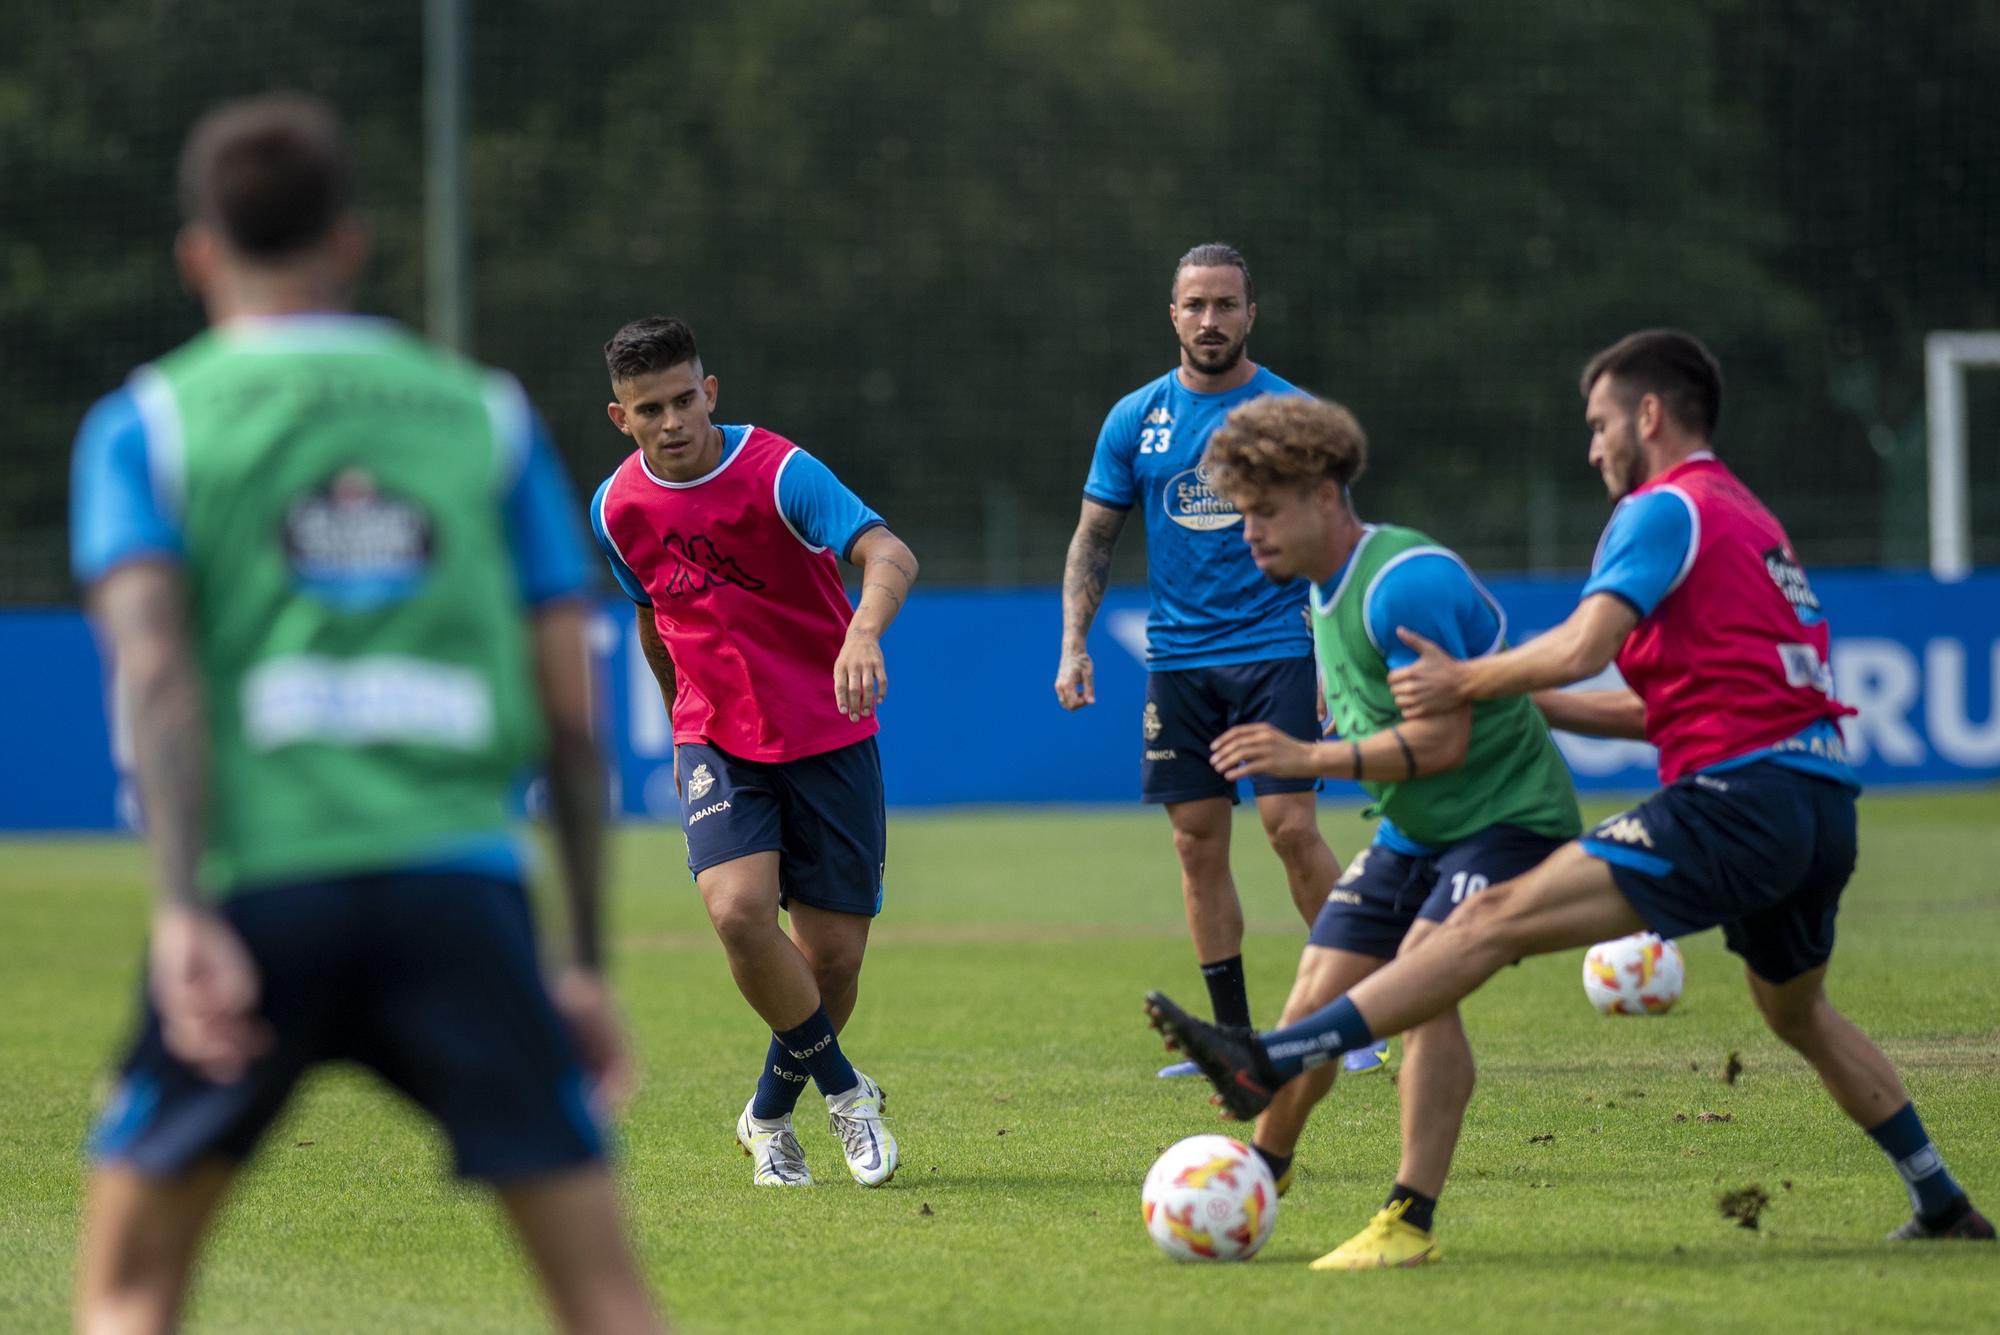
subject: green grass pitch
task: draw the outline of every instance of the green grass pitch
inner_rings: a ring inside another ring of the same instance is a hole
[[[888,1088],[904,1158],[894,1184],[873,1193],[851,1185],[809,1097],[800,1133],[822,1185],[804,1192],[754,1191],[731,1129],[759,1064],[764,1031],[736,994],[682,867],[677,833],[632,829],[617,843],[616,979],[641,1061],[644,1084],[620,1130],[618,1167],[648,1273],[683,1330],[1107,1330],[1960,1330],[1990,1322],[2000,1255],[1993,1246],[1890,1247],[1880,1237],[1907,1214],[1902,1186],[1874,1146],[1840,1117],[1805,1066],[1762,1030],[1716,933],[1685,942],[1690,984],[1680,1008],[1660,1019],[1600,1019],[1583,1000],[1576,951],[1510,969],[1467,1004],[1481,1081],[1439,1221],[1446,1262],[1421,1271],[1319,1276],[1304,1264],[1355,1230],[1378,1205],[1396,1162],[1395,1088],[1381,1075],[1345,1078],[1315,1116],[1270,1246],[1244,1266],[1177,1266],[1155,1253],[1138,1220],[1138,1183],[1160,1147],[1216,1124],[1198,1082],[1153,1080],[1163,1054],[1139,1014],[1146,988],[1204,1001],[1183,931],[1165,818],[1134,810],[904,814],[893,819],[889,893],[845,1045]],[[354,1072],[332,1071],[312,1082],[256,1161],[214,1238],[188,1321],[197,1332],[489,1332],[543,1328],[536,1295],[485,1197],[446,1178],[439,1141],[407,1108]],[[65,1327],[82,1171],[78,1145],[130,1016],[146,899],[141,851],[120,841],[23,841],[0,845],[0,1332]],[[1861,868],[1845,902],[1831,993],[1896,1060],[1953,1171],[1991,1211],[2000,1198],[2000,791],[1865,799]],[[1235,863],[1252,926],[1246,956],[1257,1014],[1273,1015],[1288,985],[1302,933],[1288,917],[1276,864],[1249,815],[1238,824]],[[1772,1199],[1754,1232],[1721,1217],[1718,1193],[1757,1183]],[[1323,824],[1344,859],[1366,836],[1357,812],[1328,807]]]

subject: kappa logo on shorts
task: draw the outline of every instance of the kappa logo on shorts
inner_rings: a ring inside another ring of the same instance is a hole
[[[1616,842],[1652,848],[1654,843],[1644,823],[1637,817],[1628,813],[1623,813],[1600,824],[1594,832],[1594,837],[1605,839]]]
[[[687,789],[689,800],[698,801],[705,797],[715,783],[715,778],[706,763],[697,765],[688,778]]]
[[[1164,729],[1156,703],[1149,701],[1145,706],[1142,718],[1142,730],[1145,739],[1149,742],[1156,740]]]

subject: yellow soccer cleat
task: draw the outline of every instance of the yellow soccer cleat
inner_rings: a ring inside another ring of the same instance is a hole
[[[1289,1191],[1293,1183],[1294,1166],[1287,1166],[1285,1172],[1275,1180],[1276,1195],[1282,1199]]]
[[[1434,1235],[1402,1221],[1410,1202],[1403,1200],[1378,1212],[1366,1227],[1339,1247],[1311,1263],[1310,1269],[1318,1271],[1416,1267],[1443,1259]]]

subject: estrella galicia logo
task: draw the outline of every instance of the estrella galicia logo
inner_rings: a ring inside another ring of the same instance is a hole
[[[336,473],[318,489],[296,498],[287,509],[282,529],[286,555],[301,588],[324,601],[351,611],[377,607],[411,596],[428,571],[434,554],[434,527],[431,517],[415,503],[383,491],[367,470],[353,466]]]
[[[1243,517],[1233,504],[1213,489],[1208,468],[1204,465],[1181,472],[1168,480],[1162,495],[1162,504],[1167,517],[1180,526],[1194,531],[1214,531],[1237,525]]]
[[[765,586],[763,581],[745,572],[734,559],[721,554],[705,534],[684,538],[677,532],[665,536],[663,543],[671,564],[667,577],[666,592],[670,597],[679,597],[720,584],[732,584],[753,592],[762,590]]]
[[[1811,589],[1805,572],[1787,548],[1781,545],[1767,550],[1762,555],[1768,573],[1793,608],[1801,624],[1811,626],[1823,618],[1822,607]]]

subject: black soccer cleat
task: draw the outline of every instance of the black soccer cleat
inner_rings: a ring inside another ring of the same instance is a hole
[[[1223,1028],[1192,1016],[1159,992],[1148,993],[1145,1005],[1150,1024],[1167,1038],[1169,1045],[1183,1051],[1209,1080],[1228,1116],[1250,1122],[1268,1106],[1283,1080],[1273,1068],[1253,1029]]]
[[[1956,1240],[1996,1241],[1995,1227],[1977,1210],[1967,1203],[1965,1211],[1949,1224],[1934,1226],[1925,1223],[1921,1216],[1915,1216],[1887,1235],[1890,1241]]]

